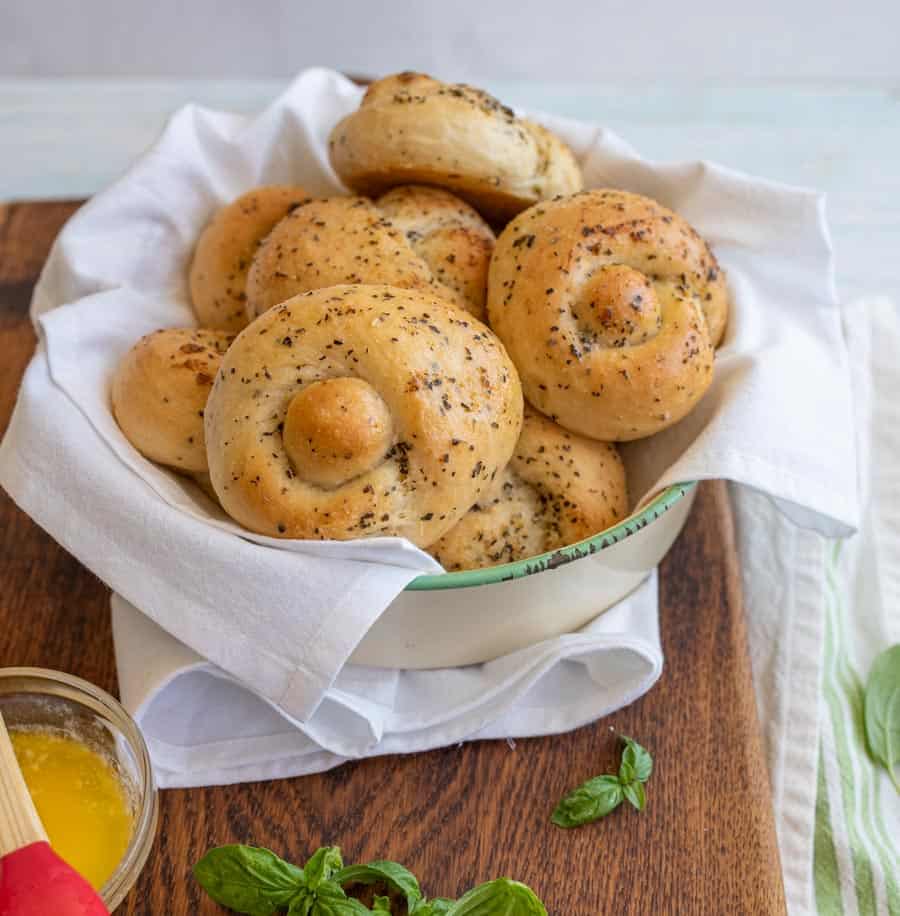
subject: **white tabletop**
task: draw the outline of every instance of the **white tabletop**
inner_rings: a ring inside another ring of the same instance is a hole
[[[776,180],[821,189],[828,193],[828,210],[836,249],[838,287],[845,299],[868,294],[889,294],[900,300],[900,93],[887,88],[783,85],[716,87],[680,86],[626,87],[515,82],[494,83],[486,86],[509,103],[595,121],[616,131],[647,157],[664,160],[709,159]],[[109,183],[153,140],[172,111],[187,101],[247,113],[258,111],[283,88],[284,82],[265,80],[0,80],[0,200],[87,196]]]

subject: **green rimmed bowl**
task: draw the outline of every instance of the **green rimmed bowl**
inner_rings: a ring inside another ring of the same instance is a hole
[[[560,634],[577,630],[635,589],[661,560],[683,527],[694,499],[696,483],[670,485],[636,513],[615,526],[565,548],[512,563],[484,569],[418,577],[391,603],[350,657],[353,663],[377,667],[422,669],[465,665],[485,662]]]

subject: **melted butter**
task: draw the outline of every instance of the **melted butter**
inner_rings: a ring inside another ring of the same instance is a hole
[[[108,761],[81,742],[62,734],[44,731],[12,730],[10,736],[23,775],[53,849],[98,891],[113,873],[126,851],[133,829],[133,818],[125,788]]]

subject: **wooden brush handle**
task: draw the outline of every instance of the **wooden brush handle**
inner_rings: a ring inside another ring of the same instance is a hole
[[[35,842],[47,841],[47,836],[22,775],[2,714],[0,714],[0,857]]]

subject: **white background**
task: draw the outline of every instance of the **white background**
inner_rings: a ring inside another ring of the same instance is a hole
[[[395,0],[314,0],[0,0],[0,200],[88,196],[111,182],[155,139],[170,114],[188,101],[251,114],[263,108],[302,68],[321,64],[357,74],[377,75],[412,68],[485,86],[507,103],[597,122],[619,133],[648,158],[663,160],[710,159],[772,179],[824,190],[835,242],[838,288],[844,298],[900,291],[900,0],[765,0],[680,2],[676,0],[540,0]]]
[[[1,0],[0,5],[0,76],[52,76],[286,77],[314,63],[357,73],[382,74],[403,67],[437,71],[443,78],[611,82],[815,80],[900,81],[900,3],[895,0],[743,0],[582,0],[398,0],[391,2],[352,0],[145,0]]]

